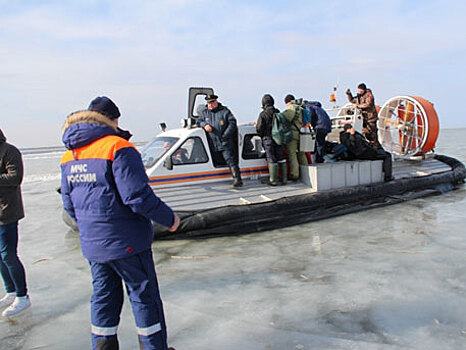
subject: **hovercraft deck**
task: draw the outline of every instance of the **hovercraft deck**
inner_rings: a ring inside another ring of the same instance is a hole
[[[248,181],[241,190],[229,189],[229,183],[218,183],[201,186],[186,186],[182,188],[157,189],[156,194],[173,207],[183,220],[176,233],[167,233],[164,228],[154,226],[156,238],[196,238],[212,236],[234,235],[262,231],[295,225],[377,207],[388,205],[443,192],[452,189],[457,185],[464,182],[466,170],[463,164],[456,159],[445,156],[434,156],[436,158],[419,161],[394,161],[393,173],[396,180],[386,183],[382,182],[322,191],[316,191],[300,182],[274,187],[261,184],[256,180]]]
[[[316,193],[315,189],[306,185],[301,182],[288,182],[286,186],[278,186],[274,187],[261,184],[260,180],[253,180],[245,181],[244,186],[240,189],[232,189],[230,186],[231,180],[228,181],[179,187],[165,188],[155,189],[156,194],[168,204],[172,208],[176,211],[200,211],[208,209],[223,207],[231,205],[241,205],[255,203],[260,203],[298,195]],[[393,175],[395,179],[400,179],[420,177],[450,171],[450,166],[436,159],[428,159],[419,161],[397,160],[393,162]],[[317,166],[327,166],[333,163],[326,163]]]

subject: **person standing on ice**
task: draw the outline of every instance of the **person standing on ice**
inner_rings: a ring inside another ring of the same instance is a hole
[[[61,191],[64,209],[78,224],[83,255],[88,259],[92,273],[93,293],[91,299],[91,320],[92,348],[102,350],[118,349],[117,330],[124,297],[122,282],[124,283],[131,303],[141,349],[160,349],[167,350],[167,333],[165,321],[151,249],[153,234],[152,220],[169,228],[172,233],[179,226],[179,218],[167,205],[156,196],[148,184],[148,179],[139,153],[133,144],[121,137],[118,130],[119,108],[107,97],[96,97],[86,110],[73,113],[68,116],[64,125],[62,138],[67,150],[61,159]]]
[[[27,291],[27,287],[25,274],[25,270],[17,254],[18,236],[18,221],[24,217],[24,212],[21,193],[21,185],[23,177],[23,165],[21,153],[16,147],[6,142],[6,138],[0,129],[0,273],[4,283],[6,294],[0,300],[0,309],[7,308],[2,312],[2,316],[7,317],[15,315],[30,307],[31,303]]]
[[[375,100],[371,89],[367,88],[365,83],[360,83],[357,88],[357,94],[354,98],[349,88],[345,91],[349,102],[354,104],[355,107],[361,110],[363,119],[363,133],[367,140],[373,144],[377,148],[382,148],[378,140],[378,133],[377,124],[378,116],[377,110],[375,104]]]

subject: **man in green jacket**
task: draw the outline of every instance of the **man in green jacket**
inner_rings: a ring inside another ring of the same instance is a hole
[[[291,124],[293,135],[292,139],[286,146],[288,158],[288,161],[290,165],[290,178],[293,182],[299,180],[299,165],[307,165],[307,159],[305,153],[299,151],[299,138],[300,130],[302,127],[302,107],[297,104],[293,95],[288,94],[284,101],[288,108],[282,113]]]
[[[24,212],[20,187],[23,177],[23,164],[20,151],[14,146],[6,142],[6,138],[0,129],[0,274],[3,280],[6,293],[0,300],[0,309],[7,308],[3,311],[2,316],[9,317],[17,314],[28,308],[31,305],[27,291],[25,272],[24,268],[17,254],[18,236],[18,221],[24,217]]]

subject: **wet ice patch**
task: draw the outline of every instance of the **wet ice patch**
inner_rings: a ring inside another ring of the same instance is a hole
[[[58,173],[49,173],[51,174],[33,175],[29,175],[25,176],[23,180],[23,184],[29,184],[40,183],[45,182],[56,181],[60,180],[62,174]]]

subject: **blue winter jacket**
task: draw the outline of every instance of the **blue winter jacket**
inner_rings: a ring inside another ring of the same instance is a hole
[[[171,209],[155,195],[148,183],[148,179],[139,153],[132,143],[118,136],[116,130],[109,125],[107,117],[95,111],[82,111],[71,114],[64,125],[63,142],[68,149],[62,157],[61,166],[62,177],[61,189],[64,208],[71,217],[77,221],[83,254],[87,259],[97,262],[104,262],[134,255],[150,248],[153,238],[152,220],[170,228],[174,222],[174,215]]]
[[[325,110],[322,107],[321,103],[317,101],[310,101],[305,103],[305,108],[308,109],[311,115],[311,124],[314,130],[318,129],[325,133],[331,132],[332,124],[329,116]]]

